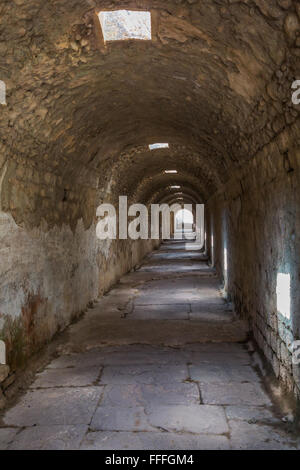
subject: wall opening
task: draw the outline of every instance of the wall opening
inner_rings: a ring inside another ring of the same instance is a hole
[[[184,234],[193,231],[194,217],[191,211],[190,211],[186,209],[181,209],[176,213],[175,220],[175,229],[176,231],[180,231]]]
[[[228,252],[226,244],[224,247],[223,254],[223,277],[224,285],[223,290],[223,294],[227,299],[228,293]]]
[[[284,316],[285,318],[290,319],[291,311],[290,278],[290,274],[282,273],[278,273],[277,276],[276,290],[277,300],[277,312]]]
[[[152,40],[151,27],[151,12],[143,11],[117,10],[115,11],[103,11],[98,14],[102,30],[104,41],[112,41],[133,39],[142,40]]]
[[[211,238],[211,266],[214,267],[214,236],[212,233]]]
[[[226,277],[228,270],[228,258],[227,249],[225,246],[224,251],[224,273]]]

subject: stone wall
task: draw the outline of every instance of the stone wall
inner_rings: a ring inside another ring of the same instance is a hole
[[[287,147],[285,126],[289,126],[295,143],[300,133],[295,124],[299,117],[299,107],[293,106],[290,100],[292,83],[299,75],[300,45],[300,13],[298,0],[247,0],[222,2],[218,0],[139,0],[112,1],[108,0],[72,0],[56,2],[41,0],[2,0],[0,7],[1,53],[0,76],[7,88],[7,106],[1,106],[0,135],[0,260],[0,333],[7,340],[9,361],[13,367],[70,322],[94,298],[104,292],[154,247],[148,242],[126,242],[98,243],[95,236],[95,208],[102,202],[115,202],[119,195],[126,195],[134,202],[161,201],[179,184],[187,201],[203,202],[210,198],[209,206],[215,222],[215,259],[220,272],[222,265],[222,226],[228,243],[228,291],[244,315],[250,315],[259,345],[266,338],[265,352],[290,388],[293,384],[290,357],[286,350],[289,335],[297,335],[298,327],[295,314],[292,325],[280,320],[275,311],[275,282],[277,269],[290,268],[294,287],[298,274],[295,260],[297,243],[296,217],[297,205],[297,150]],[[115,8],[125,8],[152,10],[152,41],[128,41],[103,44],[96,15],[99,10]],[[148,143],[169,142],[169,149],[150,152]],[[287,207],[287,221],[283,232],[282,213]],[[165,174],[163,170],[176,167],[177,175]],[[233,180],[243,166],[246,170]],[[256,153],[254,160],[245,167],[246,163]],[[295,312],[298,300],[292,299]],[[290,246],[288,237],[295,237]]]
[[[261,150],[247,166],[208,202],[207,239],[209,253],[218,271],[222,275],[227,295],[233,300],[237,312],[249,320],[256,341],[285,387],[299,396],[300,385],[299,366],[292,365],[291,342],[300,338],[300,294],[299,290],[300,250],[300,154],[299,147],[300,125],[299,121],[285,130]],[[277,311],[276,281],[278,272],[291,274],[291,318],[287,319]],[[227,248],[228,263],[227,275],[224,269],[225,248]],[[211,234],[214,238],[214,248],[212,253]]]
[[[12,371],[25,364],[27,358],[83,312],[89,303],[107,291],[126,272],[138,264],[145,255],[160,242],[142,241],[105,242],[96,239],[96,229],[94,223],[86,230],[81,219],[77,224],[76,229],[72,231],[69,225],[55,226],[49,229],[45,223],[38,227],[27,229],[16,224],[12,216],[4,212],[0,212],[0,339],[5,340],[7,351],[7,361]]]
[[[100,267],[99,274],[99,278],[100,294],[104,293],[121,278],[122,275],[138,265],[145,256],[152,251],[157,248],[160,242],[157,240],[138,240],[134,241],[130,240],[121,240],[113,242],[108,254],[104,253],[107,249],[105,241],[101,243],[101,248],[98,252],[98,263]]]
[[[13,368],[21,364],[29,354],[34,351],[53,336],[58,331],[64,329],[66,325],[84,309],[89,301],[97,296],[98,284],[95,238],[92,228],[85,230],[82,223],[78,223],[77,227],[74,232],[66,225],[48,230],[46,226],[37,227],[30,230],[18,226],[10,215],[2,212],[0,219],[0,251],[1,255],[0,280],[0,326],[1,336],[5,340],[7,347],[8,362]]]
[[[7,361],[12,371],[24,364],[27,358],[83,312],[89,303],[107,291],[121,276],[139,263],[143,257],[158,244],[147,241],[132,241],[128,240],[108,242],[98,240],[96,236],[96,208],[103,200],[115,203],[111,190],[107,191],[104,183],[99,184],[99,175],[94,171],[82,170],[76,178],[67,173],[63,176],[57,169],[57,162],[54,158],[51,165],[42,165],[43,155],[39,166],[30,159],[16,153],[7,158],[5,148],[0,144],[0,196],[0,338],[5,341],[7,349]],[[108,187],[112,185],[114,179],[111,171]]]

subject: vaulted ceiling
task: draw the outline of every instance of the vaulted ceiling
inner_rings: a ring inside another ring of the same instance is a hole
[[[52,197],[61,198],[61,188],[77,185],[91,188],[97,192],[96,199],[107,197],[107,193],[127,194],[145,201],[159,194],[162,199],[170,192],[170,184],[178,182],[201,200],[206,200],[266,143],[297,118],[297,112],[290,102],[290,87],[300,68],[299,3],[288,0],[200,0],[152,0],[120,1],[94,0],[2,0],[0,7],[0,78],[7,84],[7,106],[0,109],[0,169],[7,165],[4,184],[9,184],[10,168],[28,167],[33,171],[29,175],[49,173],[59,188]],[[103,43],[97,12],[119,8],[150,10],[152,17],[152,41],[122,41]],[[149,150],[148,143],[169,142],[169,149]],[[8,208],[14,194],[4,187],[4,201]],[[178,175],[164,175],[164,169],[177,166]]]

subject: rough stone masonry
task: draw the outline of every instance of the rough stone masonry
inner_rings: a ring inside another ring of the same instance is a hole
[[[0,339],[5,341],[8,367],[0,365],[1,401],[14,380],[14,373],[24,367],[28,358],[63,330],[159,244],[149,240],[126,240],[98,241],[95,236],[96,208],[102,202],[116,203],[120,195],[127,195],[129,203],[175,202],[179,199],[173,186],[180,186],[184,201],[206,204],[206,250],[215,267],[238,316],[247,322],[249,330],[283,387],[299,399],[300,380],[299,367],[292,364],[291,343],[300,338],[300,238],[299,143],[300,135],[299,106],[291,101],[292,83],[300,77],[300,0],[138,0],[49,0],[2,0],[0,7],[0,78],[6,85],[6,106],[0,104]],[[149,42],[130,40],[104,43],[97,14],[102,10],[137,9],[151,12],[152,38]],[[276,281],[278,272],[289,273],[291,278],[291,318],[282,318],[278,313],[276,303]],[[150,151],[148,144],[167,141],[170,147]],[[224,272],[224,245],[228,251],[228,271]],[[177,174],[165,174],[164,169],[176,168]]]

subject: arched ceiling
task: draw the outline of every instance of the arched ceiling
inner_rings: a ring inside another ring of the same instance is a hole
[[[31,168],[28,178],[35,172],[55,176],[54,199],[60,198],[63,190],[77,184],[99,193],[91,199],[104,198],[103,190],[108,188],[147,200],[162,189],[166,191],[172,181],[179,181],[205,200],[260,148],[298,117],[297,111],[290,103],[290,87],[300,68],[300,42],[299,3],[291,0],[176,0],[123,0],[2,0],[0,8],[0,78],[7,84],[7,107],[1,107],[0,142],[0,169],[7,163],[14,170],[25,165]],[[121,41],[103,44],[96,15],[100,11],[120,8],[150,10],[152,15],[152,41]],[[149,151],[146,145],[157,142],[169,142],[170,149]],[[175,177],[161,174],[165,166],[175,165],[180,173]],[[11,172],[8,167],[4,181],[8,183]],[[82,204],[90,197],[84,194]]]
[[[223,180],[219,178],[218,170],[218,166],[213,167],[200,155],[188,146],[181,145],[169,144],[169,148],[150,150],[148,146],[144,146],[132,147],[121,153],[119,158],[111,168],[110,173],[109,192],[116,197],[119,195],[126,195],[129,197],[142,198],[144,202],[157,189],[157,185],[163,184],[163,189],[170,191],[170,185],[188,183],[194,186],[203,199],[207,197],[209,193],[214,193]],[[166,174],[164,170],[176,170],[178,174]],[[103,187],[102,196],[103,198],[107,197],[107,187]],[[146,196],[142,195],[142,191],[146,192]],[[205,178],[205,185],[202,183]]]
[[[176,189],[162,188],[160,191],[153,195],[151,202],[160,204],[167,203],[180,200],[182,198],[184,203],[188,203],[197,204],[201,203],[201,201],[198,194],[188,186],[184,185],[180,189]]]
[[[184,189],[190,188],[191,191],[197,194],[198,198],[198,202],[204,202],[203,191],[204,191],[203,184],[200,188],[199,179],[187,172],[182,172],[181,174],[173,175],[167,175],[162,173],[158,173],[148,178],[144,178],[138,186],[133,198],[143,203],[152,202],[159,202],[159,195],[163,195],[173,193],[171,186],[179,186]],[[178,188],[177,190],[174,192],[178,192]]]
[[[194,207],[194,204],[196,204],[200,201],[196,200],[185,193],[183,193],[180,197],[175,194],[168,195],[164,197],[160,202],[159,200],[159,204],[169,204],[167,205],[171,206],[174,204],[178,204],[182,206],[183,208],[183,205],[190,204]]]

